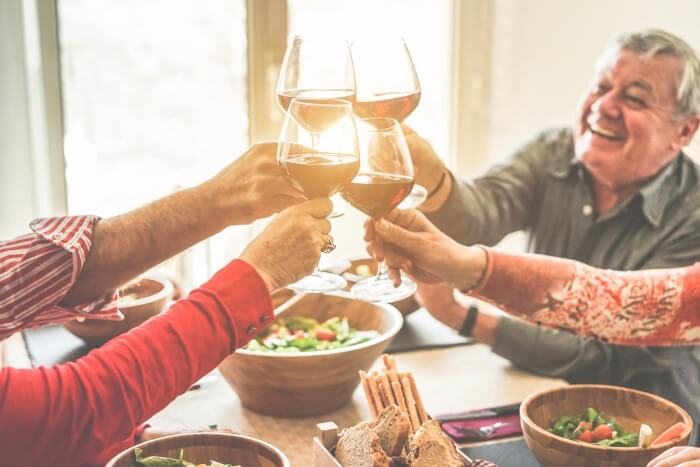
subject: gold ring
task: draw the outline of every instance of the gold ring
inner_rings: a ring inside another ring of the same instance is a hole
[[[334,244],[332,236],[328,235],[328,239],[327,242],[322,249],[322,253],[330,253],[336,249],[336,245]]]

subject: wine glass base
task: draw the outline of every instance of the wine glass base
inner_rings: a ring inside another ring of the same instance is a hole
[[[351,288],[351,292],[354,298],[368,302],[382,302],[386,303],[395,302],[409,297],[414,294],[417,288],[416,284],[409,278],[402,276],[402,283],[396,288],[390,279],[379,279],[375,277],[365,279],[357,283]]]
[[[335,274],[318,271],[292,284],[288,285],[288,288],[296,292],[309,293],[323,293],[336,291],[344,289],[347,285],[347,281],[341,276]]]

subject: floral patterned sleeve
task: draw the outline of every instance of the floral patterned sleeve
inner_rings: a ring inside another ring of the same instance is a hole
[[[683,344],[692,345],[700,343],[700,263],[684,268],[623,272],[598,269],[574,261],[539,255],[511,254],[484,248],[487,253],[488,263],[484,276],[472,295],[495,304],[510,313],[529,321],[618,344],[653,346],[663,346]]]

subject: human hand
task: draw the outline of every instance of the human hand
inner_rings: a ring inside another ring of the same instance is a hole
[[[667,450],[655,458],[647,464],[647,467],[671,467],[675,466],[690,467],[700,467],[700,447],[677,446]]]
[[[405,124],[402,124],[402,129],[404,133],[415,169],[415,182],[421,185],[427,189],[428,193],[432,193],[440,181],[444,172],[447,170],[443,163],[437,155],[429,142],[416,133],[412,128]]]
[[[274,291],[298,280],[312,272],[320,258],[321,251],[329,242],[331,225],[327,218],[333,206],[328,198],[318,198],[286,209],[274,218],[265,229],[248,246],[240,257],[255,268],[266,283],[270,292]]]
[[[383,219],[367,222],[365,230],[365,239],[368,251],[378,260],[386,260],[390,275],[396,284],[400,280],[399,271],[402,270],[418,281],[426,283],[449,282],[461,290],[472,288],[481,277],[486,266],[486,256],[482,249],[460,245],[436,228],[423,214],[416,210],[394,210]]]
[[[431,284],[418,282],[416,296],[418,301],[435,319],[452,328],[459,330],[462,326],[466,317],[467,310],[457,302],[454,296],[454,288],[450,283],[442,282]]]
[[[276,155],[277,147],[276,143],[267,142],[255,144],[242,155],[207,182],[202,185],[208,192],[209,198],[221,206],[229,225],[243,225],[279,212],[290,206],[300,203],[305,199],[302,194],[293,188],[277,165]]]

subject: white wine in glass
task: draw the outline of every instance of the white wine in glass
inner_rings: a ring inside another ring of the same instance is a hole
[[[280,135],[277,156],[277,164],[293,186],[308,199],[333,196],[353,180],[360,167],[358,138],[355,120],[350,102],[342,100],[329,100],[318,102],[295,98],[291,102]],[[314,273],[289,286],[290,289],[301,292],[328,292],[342,289],[348,284],[340,275],[320,271],[317,266]],[[322,127],[324,131],[315,131]]]

